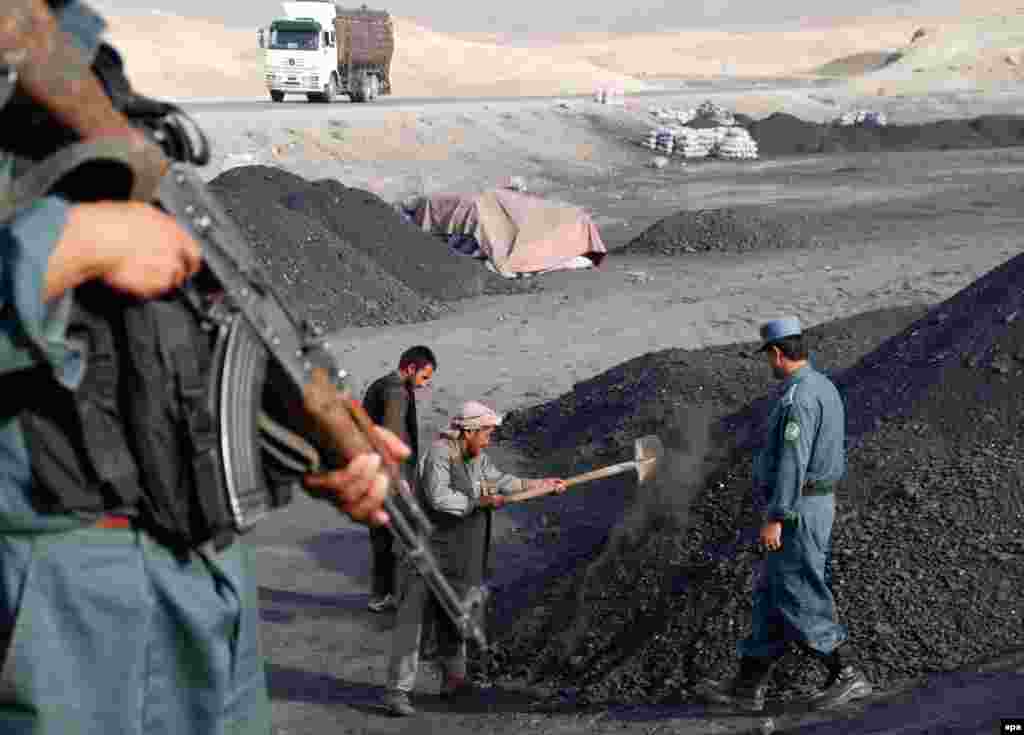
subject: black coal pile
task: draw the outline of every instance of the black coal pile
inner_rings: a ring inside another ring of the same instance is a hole
[[[671,349],[644,354],[574,386],[574,390],[554,400],[528,409],[510,412],[498,435],[514,442],[529,454],[564,460],[566,453],[616,459],[623,452],[620,437],[657,433],[671,421],[675,410],[695,406],[712,407],[712,420],[722,422],[722,428],[732,434],[757,420],[750,414],[764,402],[750,404],[751,397],[767,394],[776,383],[757,351],[759,343],[753,342],[691,350]],[[804,333],[816,367],[830,375],[853,366],[858,359],[880,347],[884,342],[928,313],[925,306],[911,306],[864,313],[808,328]]]
[[[862,666],[877,686],[885,688],[929,673],[957,669],[1024,645],[1024,383],[1024,258],[1020,255],[932,310],[889,310],[809,329],[815,363],[833,376],[846,398],[850,427],[849,474],[839,493],[830,569],[840,620],[848,626]],[[724,418],[713,425],[717,446],[706,454],[701,476],[667,478],[694,501],[661,516],[647,514],[644,527],[616,534],[593,563],[553,582],[505,638],[498,659],[507,674],[530,677],[580,701],[676,701],[689,699],[693,682],[704,676],[731,676],[735,671],[735,642],[749,633],[752,555],[740,552],[758,524],[751,502],[750,461],[774,387],[750,344],[696,351],[668,351],[641,357],[582,384],[558,401],[511,416],[505,432],[521,438],[524,449],[560,448],[566,465],[629,458],[601,438],[608,431],[620,438],[658,431],[672,435],[681,421],[674,413],[701,410]],[[821,683],[823,671],[796,653],[775,671],[773,692],[785,699]],[[766,392],[770,395],[736,412],[736,401]]]
[[[444,305],[424,297],[387,271],[372,258],[339,237],[319,221],[288,209],[258,183],[263,176],[233,168],[210,182],[210,187],[246,235],[256,257],[292,315],[299,321],[307,321],[327,331],[343,328],[404,323],[434,319],[446,311]]]
[[[762,207],[749,207],[680,211],[655,223],[616,252],[653,255],[669,255],[704,252],[740,252],[807,247],[814,241],[802,233],[798,223],[792,217],[786,221],[764,216]]]
[[[824,153],[930,150],[1018,146],[1024,144],[1024,116],[991,115],[961,120],[944,120],[920,124],[875,126],[826,124],[819,124],[803,120],[787,113],[775,113],[765,118],[754,121],[747,126],[751,135],[757,142],[760,156]]]
[[[479,261],[454,255],[443,241],[422,231],[399,216],[393,207],[372,192],[345,186],[336,180],[326,179],[310,181],[278,168],[263,166],[244,166],[228,170],[214,180],[219,190],[238,193],[253,211],[244,216],[262,221],[267,215],[258,211],[264,203],[285,209],[325,228],[335,237],[374,261],[382,269],[422,296],[441,301],[452,301],[488,294],[507,294],[520,293],[538,288],[536,280],[509,280],[490,272]]]

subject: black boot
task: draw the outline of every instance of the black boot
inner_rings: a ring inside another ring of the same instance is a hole
[[[717,704],[726,705],[745,712],[761,712],[764,708],[766,683],[777,658],[766,658],[744,657],[740,659],[740,671],[731,682],[724,683],[713,680],[704,680],[695,687],[696,694],[705,700]]]
[[[828,655],[818,654],[828,669],[828,678],[824,686],[810,701],[815,709],[830,709],[867,696],[872,693],[873,688],[861,670],[850,661],[851,652],[848,645],[841,645]]]

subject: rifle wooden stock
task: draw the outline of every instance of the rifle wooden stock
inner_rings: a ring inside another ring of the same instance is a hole
[[[0,22],[0,54],[4,62],[16,70],[19,84],[30,97],[48,110],[62,123],[79,134],[83,140],[112,136],[127,137],[146,144],[144,136],[132,127],[126,117],[112,106],[102,86],[81,52],[75,39],[60,29],[56,19],[43,0],[4,0],[9,7]]]
[[[59,153],[49,167],[42,166],[35,175],[40,179],[77,161],[94,160],[111,160],[124,164],[132,173],[131,199],[153,202],[160,179],[170,168],[170,161],[159,147],[131,124],[126,116],[114,107],[97,77],[72,37],[60,29],[55,18],[43,0],[4,0],[10,6],[0,17],[0,60],[15,69],[18,84],[30,98],[49,111],[54,118],[77,134],[82,141]]]

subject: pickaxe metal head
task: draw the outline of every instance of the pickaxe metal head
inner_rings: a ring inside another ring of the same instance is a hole
[[[656,475],[659,462],[663,454],[663,446],[661,441],[656,435],[646,435],[635,440],[635,463],[638,476],[638,483],[643,484],[653,479]]]

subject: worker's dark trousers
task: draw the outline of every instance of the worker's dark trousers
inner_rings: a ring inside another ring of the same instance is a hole
[[[393,537],[390,528],[386,526],[370,527],[370,535],[372,551],[372,596],[381,597],[395,592],[394,580],[395,572],[395,555],[393,549]]]

